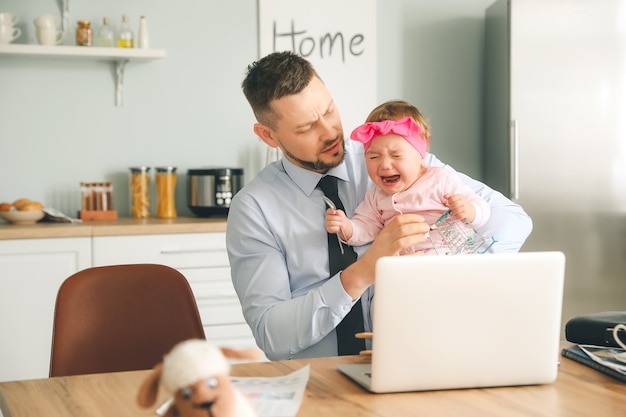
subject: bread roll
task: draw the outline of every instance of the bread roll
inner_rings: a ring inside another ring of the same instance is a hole
[[[13,206],[11,203],[3,202],[4,203],[0,203],[0,211],[10,211]]]
[[[27,211],[40,210],[44,209],[42,204],[38,202],[31,201],[24,204],[17,210],[22,211]]]
[[[16,209],[20,210],[22,209],[21,207],[31,202],[31,200],[27,198],[23,198],[16,200],[15,200],[12,205],[16,207]]]

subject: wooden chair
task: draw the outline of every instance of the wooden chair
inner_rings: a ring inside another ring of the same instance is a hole
[[[163,265],[149,264],[129,264],[88,268],[76,273],[65,280],[58,291],[54,316],[50,373],[50,377],[94,373],[149,369],[162,360],[164,355],[177,343],[192,338],[206,339],[194,296],[185,277],[175,269]]]

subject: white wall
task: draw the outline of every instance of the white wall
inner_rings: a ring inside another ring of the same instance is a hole
[[[265,160],[265,148],[252,132],[253,116],[239,87],[247,65],[257,58],[257,2],[253,0],[214,1],[210,0],[136,0],[131,2],[122,0],[69,0],[72,30],[79,19],[90,19],[97,30],[103,16],[109,16],[118,25],[123,13],[127,13],[136,31],[140,15],[147,15],[152,48],[167,49],[167,58],[143,63],[129,63],[126,67],[123,108],[114,107],[113,65],[101,61],[0,56],[0,201],[11,201],[23,197],[35,199],[72,215],[80,208],[79,181],[113,181],[115,205],[122,216],[128,215],[128,167],[135,165],[173,165],[179,167],[177,202],[179,215],[187,215],[185,186],[187,169],[214,166],[244,167],[247,181],[261,168]],[[378,94],[380,101],[401,97],[415,103],[429,117],[433,127],[432,151],[458,169],[478,178],[480,171],[482,53],[484,10],[493,0],[378,0]],[[36,16],[59,11],[60,0],[1,0],[0,9],[20,14],[22,34],[18,43],[36,43],[33,21]],[[73,34],[65,44],[73,44]],[[354,126],[343,126],[348,131]]]

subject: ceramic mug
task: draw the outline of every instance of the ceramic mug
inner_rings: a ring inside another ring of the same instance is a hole
[[[7,12],[3,12],[1,13],[0,14],[0,25],[7,25],[14,26],[17,22],[19,19],[19,15]]]
[[[37,27],[37,36],[38,42],[42,45],[58,45],[63,41],[64,37],[64,32],[60,31],[53,27],[47,28],[49,27]]]
[[[0,44],[8,44],[19,37],[21,33],[21,28],[13,27],[12,25],[0,24]]]
[[[44,15],[39,17],[34,20],[35,26],[38,28],[52,28],[56,29],[59,25],[58,21],[61,19],[58,16],[50,14],[51,15]]]

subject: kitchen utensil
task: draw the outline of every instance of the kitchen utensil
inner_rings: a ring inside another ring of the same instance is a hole
[[[336,206],[335,205],[332,200],[324,195],[322,197],[328,207],[329,208],[333,210],[337,210]],[[340,249],[342,254],[344,254],[344,251],[341,239],[338,231],[337,233],[337,237],[339,244]]]

